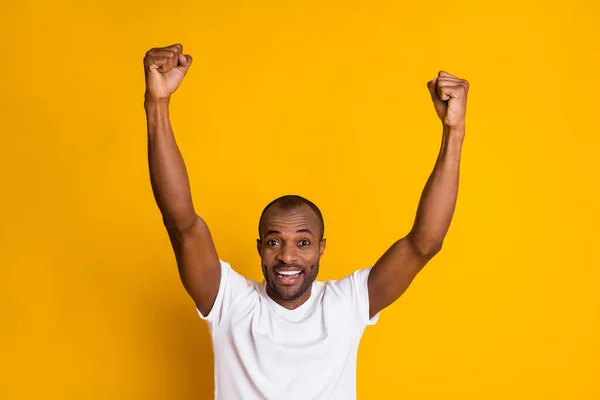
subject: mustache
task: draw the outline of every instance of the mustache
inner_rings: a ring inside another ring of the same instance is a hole
[[[302,270],[306,269],[302,266],[297,264],[289,264],[282,262],[280,262],[270,268],[273,269],[273,270],[281,268],[296,268]]]

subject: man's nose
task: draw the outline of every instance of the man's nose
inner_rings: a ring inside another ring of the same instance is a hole
[[[297,261],[296,250],[294,246],[290,245],[282,245],[281,250],[278,254],[278,256],[279,260],[287,264],[292,264],[296,262]]]

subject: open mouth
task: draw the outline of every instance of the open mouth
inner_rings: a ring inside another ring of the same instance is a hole
[[[299,270],[274,270],[276,280],[281,284],[294,284],[300,281],[300,278],[303,274],[303,272]]]

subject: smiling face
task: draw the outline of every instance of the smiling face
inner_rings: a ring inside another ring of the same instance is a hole
[[[265,213],[259,230],[261,238],[257,240],[257,246],[261,259],[262,270],[267,284],[267,292],[270,297],[279,304],[289,309],[293,309],[304,303],[310,296],[310,289],[317,276],[319,268],[319,261],[325,249],[325,239],[321,240],[320,221],[316,213],[306,204],[302,204],[292,209],[284,209],[276,205],[271,206]]]

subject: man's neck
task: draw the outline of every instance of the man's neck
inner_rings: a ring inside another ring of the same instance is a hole
[[[299,297],[297,299],[289,300],[282,299],[273,294],[267,284],[267,289],[266,291],[268,296],[275,302],[281,306],[289,310],[293,310],[299,307],[306,302],[310,298],[311,294],[312,286],[310,287]]]

